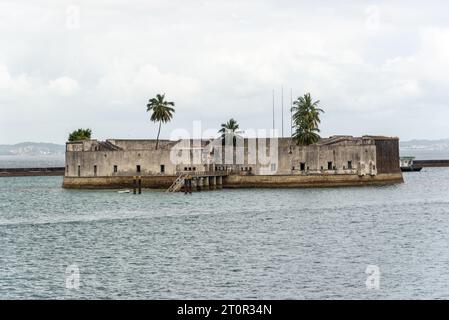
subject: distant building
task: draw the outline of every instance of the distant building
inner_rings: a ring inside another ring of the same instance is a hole
[[[399,138],[376,136],[353,137],[349,136],[333,136],[308,146],[299,146],[292,142],[290,138],[267,139],[263,138],[245,139],[237,137],[234,141],[223,143],[221,139],[211,140],[197,140],[191,139],[175,141],[159,140],[159,149],[155,150],[156,140],[126,140],[112,139],[104,141],[91,140],[66,143],[66,170],[64,180],[64,188],[115,188],[128,187],[135,176],[140,176],[143,181],[143,186],[149,188],[168,188],[180,174],[189,173],[209,179],[219,174],[222,178],[223,187],[291,187],[332,186],[397,183],[403,181],[399,163]]]

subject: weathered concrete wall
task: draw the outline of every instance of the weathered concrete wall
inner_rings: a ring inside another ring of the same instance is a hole
[[[298,146],[288,138],[277,139],[277,151],[273,153],[269,140],[259,139],[256,143],[255,139],[245,139],[244,144],[240,147],[227,149],[215,160],[219,168],[227,168],[237,173],[251,169],[252,174],[259,175],[284,175],[298,173],[301,169],[301,163],[304,163],[304,174],[369,174],[374,175],[377,173],[376,164],[376,146],[373,139],[362,139],[343,141],[330,144],[318,144],[307,146]],[[271,154],[275,154],[275,161],[265,164]],[[253,156],[250,155],[250,145],[255,145],[255,151]],[[232,153],[234,151],[237,155],[226,157],[226,152]],[[328,162],[332,162],[331,170],[328,170]],[[262,160],[260,155],[265,153],[266,159]],[[242,159],[243,163],[238,161],[238,157]],[[351,162],[351,169],[347,162]],[[225,161],[230,159],[234,161]]]
[[[396,173],[401,172],[399,162],[400,164],[399,145],[399,140],[395,138],[379,137],[375,141],[377,151],[376,156],[376,161],[379,173]]]
[[[132,189],[133,185],[133,177],[117,176],[113,177],[64,177],[63,186],[64,188],[81,189],[116,189],[125,188]],[[175,180],[177,176],[164,175],[166,176],[161,176],[141,177],[142,181],[142,187],[152,189],[167,189]]]
[[[156,140],[109,140],[102,142],[92,140],[67,144],[65,178],[64,186],[70,187],[75,186],[121,186],[126,179],[109,179],[112,178],[142,176],[149,178],[147,184],[167,188],[178,173],[184,171],[194,171],[199,172],[219,170],[226,170],[229,174],[229,187],[238,184],[264,184],[265,180],[270,186],[283,185],[295,185],[302,186],[304,182],[312,184],[369,183],[377,179],[362,176],[374,177],[380,173],[399,175],[402,182],[402,176],[399,166],[399,146],[397,138],[363,136],[359,138],[335,136],[310,146],[297,146],[288,138],[277,139],[275,142],[269,139],[238,139],[236,147],[230,146],[221,151],[221,141],[213,147],[208,140],[186,140],[182,146],[178,141],[161,140],[156,151]],[[173,163],[173,153],[187,155],[181,162]],[[83,181],[79,178],[96,178]],[[279,176],[270,180],[268,176]],[[158,177],[168,177],[167,181]],[[333,176],[343,176],[340,178],[333,178]],[[259,176],[260,180],[253,178]]]
[[[224,187],[229,188],[261,188],[284,187],[323,187],[346,186],[371,185],[378,185],[399,183],[403,182],[402,174],[397,173],[395,174],[379,174],[375,176],[367,175],[363,176],[355,175],[281,175],[255,176],[245,176],[233,175],[225,177],[223,181]]]
[[[140,165],[141,171],[140,175],[164,175],[162,174],[173,175],[176,173],[176,166],[171,163],[169,153],[167,150],[160,149],[151,151],[146,150],[138,151],[104,151],[66,152],[66,176],[71,177],[78,177],[78,165],[80,169],[79,177],[93,177],[130,176],[138,175],[137,166]],[[161,172],[161,165],[164,165],[164,173]],[[117,172],[114,172],[114,166],[117,166]],[[95,176],[95,165],[97,171]]]
[[[234,175],[223,177],[223,188],[273,188],[280,187],[284,188],[313,187],[359,186],[360,185],[380,185],[398,183],[403,182],[402,174],[395,173],[393,174],[379,174],[375,176],[341,175],[329,175],[325,176],[321,175],[278,175],[256,176],[246,176]],[[68,188],[94,188],[114,189],[125,188],[132,188],[133,184],[133,177],[125,177],[120,177],[64,177],[64,182],[63,187]],[[151,177],[142,177],[142,188],[161,189],[167,189],[173,182],[177,176],[153,176]],[[221,180],[222,177],[216,177]]]

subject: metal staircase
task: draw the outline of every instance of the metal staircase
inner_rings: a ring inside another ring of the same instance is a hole
[[[181,173],[173,183],[166,191],[167,192],[175,192],[179,191],[182,187],[184,183],[185,178],[189,175],[182,173]]]

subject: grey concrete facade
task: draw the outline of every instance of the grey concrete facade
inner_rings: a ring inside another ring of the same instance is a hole
[[[203,173],[224,172],[230,176],[320,176],[349,175],[362,176],[369,175],[373,177],[383,173],[397,174],[399,180],[403,180],[399,166],[398,138],[366,136],[361,137],[341,136],[334,136],[309,146],[297,146],[289,138],[269,139],[237,139],[234,143],[223,145],[222,140],[185,140],[175,141],[161,140],[156,151],[156,140],[122,140],[114,139],[103,141],[92,140],[67,143],[65,181],[64,186],[69,187],[76,178],[129,177],[135,176],[152,177],[175,177],[181,173]],[[218,185],[226,186],[226,177],[219,176],[204,183],[204,179],[198,182],[200,188]]]

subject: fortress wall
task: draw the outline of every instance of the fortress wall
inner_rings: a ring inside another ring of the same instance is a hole
[[[402,174],[398,173],[393,174],[379,174],[375,176],[367,175],[363,176],[353,175],[285,175],[259,176],[245,176],[233,175],[225,177],[223,181],[223,186],[226,188],[261,188],[284,187],[325,187],[348,186],[371,185],[379,185],[399,183],[403,182]]]
[[[403,182],[402,174],[397,173],[391,174],[379,174],[375,176],[365,175],[366,176],[350,175],[278,175],[256,176],[249,176],[231,175],[223,178],[223,188],[274,188],[279,187],[283,188],[294,187],[326,187],[349,186],[372,185],[383,185]],[[132,188],[133,182],[133,177],[116,176],[118,177],[64,177],[63,188],[109,189]],[[164,176],[152,176],[142,177],[142,188],[159,189],[167,189],[177,177],[166,175]]]
[[[81,177],[95,177],[94,166],[97,166],[97,177],[122,176],[131,176],[138,175],[137,169],[137,165],[141,165],[141,175],[161,175],[161,165],[165,165],[165,174],[172,175],[176,174],[176,166],[171,163],[170,158],[170,153],[166,150],[158,150],[154,151],[144,150],[140,151],[95,151],[73,152],[66,152],[66,170],[68,165],[68,169],[65,176],[74,177],[78,177],[78,165],[81,169],[80,174]],[[114,166],[117,166],[117,173],[114,172]]]
[[[187,155],[185,163],[175,164],[170,157],[172,149],[178,142],[162,140],[159,149],[155,150],[155,140],[107,140],[122,149],[111,152],[111,145],[100,143],[94,140],[67,144],[66,157],[66,178],[64,184],[68,186],[118,186],[127,184],[126,179],[137,175],[148,176],[149,187],[153,186],[168,187],[178,172],[189,168],[193,171],[213,171],[214,167],[232,168],[233,172],[228,178],[229,187],[234,187],[238,184],[249,187],[258,185],[265,186],[305,186],[305,184],[318,185],[338,185],[386,182],[390,176],[393,182],[402,181],[402,175],[399,166],[399,147],[398,138],[376,137],[351,138],[339,136],[321,140],[320,143],[309,146],[297,146],[288,138],[278,139],[273,167],[271,163],[264,164],[252,162],[248,146],[255,145],[257,158],[262,154],[269,156],[271,152],[270,139],[264,140],[245,139],[242,144],[237,143],[236,151],[242,154],[229,157],[219,151],[212,152],[213,148],[206,148],[196,163],[188,163],[195,155],[201,155],[200,146],[205,147],[210,141],[200,141],[196,144],[191,140],[174,152]],[[225,164],[213,164],[214,160],[221,159]],[[301,162],[305,164],[304,172],[300,170]],[[332,169],[328,171],[328,162],[332,162]],[[348,161],[351,161],[352,169],[348,168]],[[137,165],[140,165],[141,173],[137,172]],[[375,174],[387,174],[377,178]],[[245,164],[236,164],[243,159]],[[160,176],[169,178],[164,181]],[[164,164],[164,173],[160,166]],[[116,165],[118,172],[113,172]],[[79,178],[95,178],[85,180]],[[227,152],[232,151],[232,145]]]
[[[226,157],[226,152],[232,152],[232,148],[228,149],[224,149],[225,152],[215,154],[215,160],[218,164],[215,166],[231,168],[236,172],[240,172],[242,167],[252,167],[252,174],[261,175],[283,175],[292,174],[292,169],[300,170],[300,163],[305,163],[305,167],[307,171],[316,172],[321,171],[322,166],[324,173],[328,167],[328,162],[332,162],[332,167],[336,166],[336,170],[329,170],[333,173],[356,173],[359,168],[366,173],[376,173],[376,148],[374,140],[370,139],[360,144],[358,140],[351,142],[344,142],[326,145],[298,146],[288,138],[278,139],[276,162],[276,170],[271,172],[271,163],[266,164],[260,160],[259,155],[264,154],[269,157],[271,153],[270,141],[268,140],[264,143],[260,140],[256,143],[250,139],[245,139],[244,144],[239,144],[234,148],[235,152],[244,156],[233,156]],[[256,145],[257,163],[252,163],[248,148],[251,144]],[[244,163],[239,165],[237,160],[238,157],[243,157]],[[352,163],[352,170],[348,170],[348,160]],[[260,148],[264,148],[263,152]],[[370,172],[370,164],[372,168]]]
[[[376,149],[376,161],[379,173],[396,173],[401,172],[399,162],[400,164],[399,147],[399,138],[394,138],[382,137],[375,139]]]
[[[115,145],[124,150],[156,150],[156,139],[146,140],[141,140],[137,139],[135,140],[127,139],[129,140],[123,139],[108,139],[108,141]],[[176,141],[164,140],[159,140],[158,150],[169,149],[173,147],[176,143]]]
[[[116,176],[112,177],[64,177],[63,188],[74,189],[132,189],[133,185],[133,177]],[[150,189],[166,189],[170,187],[170,186],[176,178],[176,176],[165,175],[163,176],[159,176],[141,177],[142,181],[142,187]]]

